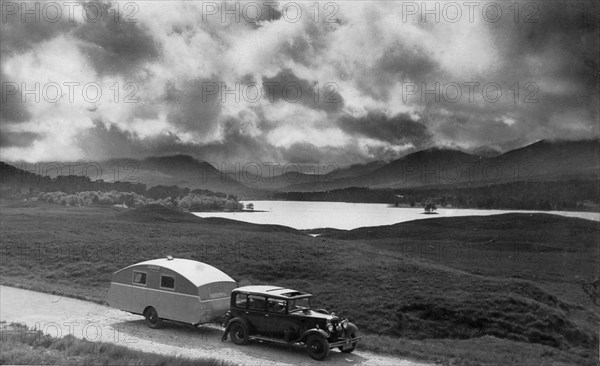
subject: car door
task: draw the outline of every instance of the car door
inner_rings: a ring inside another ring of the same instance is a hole
[[[265,296],[249,294],[247,308],[245,314],[246,319],[251,323],[253,327],[255,332],[259,334],[268,334],[268,318],[266,311],[266,300]]]
[[[277,338],[284,338],[284,334],[287,329],[290,328],[291,324],[287,314],[287,301],[283,299],[273,298],[267,298],[267,318],[265,325],[269,334],[270,335]]]

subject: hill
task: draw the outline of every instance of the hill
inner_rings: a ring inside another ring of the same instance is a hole
[[[435,148],[412,153],[358,176],[333,175],[329,178],[324,177],[316,182],[306,182],[281,188],[282,191],[314,192],[353,187],[384,188],[443,187],[451,186],[470,187],[524,181],[550,181],[574,179],[585,180],[598,180],[600,168],[600,140],[583,140],[581,141],[542,141],[498,155],[488,154],[484,156],[475,155],[456,150]],[[354,171],[361,170],[355,167]]]
[[[72,183],[75,179],[84,182],[92,182],[97,185],[103,183],[107,185],[124,185],[138,188],[130,190],[140,193],[148,188],[160,185],[165,186],[172,186],[176,185],[182,188],[200,189],[246,197],[265,197],[265,193],[259,190],[250,188],[238,182],[228,174],[222,173],[210,164],[187,155],[174,155],[170,156],[150,157],[142,160],[124,159],[115,159],[103,162],[52,163],[40,163],[30,164],[14,162],[0,166],[2,170],[3,182],[10,181],[12,185],[36,184],[37,186],[46,181],[58,180],[64,183]],[[82,185],[79,190],[86,190]],[[114,188],[116,190],[127,190]]]
[[[237,181],[229,175],[221,172],[216,168],[207,162],[198,160],[188,155],[174,155],[170,156],[165,156],[149,157],[143,160],[133,162],[138,168],[136,178],[149,186],[164,185],[177,185],[181,187],[187,187],[191,189],[203,189],[241,196],[251,196],[260,194],[260,192],[247,187]]]
[[[229,230],[241,230],[251,232],[278,232],[302,235],[307,235],[299,231],[289,227],[278,225],[265,225],[248,223],[222,218],[201,218],[189,212],[184,212],[166,207],[161,205],[152,204],[135,209],[121,211],[115,214],[115,218],[126,221],[142,223],[181,223],[213,226]]]
[[[575,179],[589,179],[598,180],[600,173],[600,140],[568,141],[549,141],[543,140],[522,148],[510,151],[491,160],[493,164],[499,166],[516,167],[517,176],[513,176],[514,179],[523,179],[541,181]],[[515,173],[514,167],[512,173]]]

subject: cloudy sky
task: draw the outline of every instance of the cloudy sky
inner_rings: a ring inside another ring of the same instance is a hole
[[[412,151],[437,146],[474,150],[482,148],[504,151],[542,139],[579,139],[599,136],[598,1],[583,1],[446,3],[403,1],[369,2],[229,2],[223,10],[223,2],[167,1],[78,3],[58,2],[63,6],[2,1],[0,43],[2,92],[0,153],[2,160],[49,161],[102,160],[117,157],[141,158],[146,156],[185,153],[207,161],[334,162],[340,165],[396,158]]]

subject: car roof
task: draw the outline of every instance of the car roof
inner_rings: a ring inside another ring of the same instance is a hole
[[[299,291],[282,287],[266,285],[254,285],[252,286],[246,286],[240,287],[234,290],[236,292],[240,292],[252,294],[257,294],[271,297],[275,297],[285,299],[291,299],[307,297],[313,296],[309,293]]]

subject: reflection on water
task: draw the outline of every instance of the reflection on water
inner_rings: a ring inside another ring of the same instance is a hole
[[[413,220],[455,216],[481,216],[513,212],[533,213],[542,211],[489,210],[467,209],[438,208],[435,215],[425,215],[423,208],[390,207],[386,204],[376,204],[333,202],[270,201],[248,201],[242,203],[254,203],[254,210],[263,212],[200,212],[195,214],[201,217],[219,217],[260,224],[276,224],[301,229],[323,228],[350,229],[367,226],[389,225],[395,223]],[[600,213],[591,212],[544,211],[549,213],[572,217],[576,217],[600,221]]]

